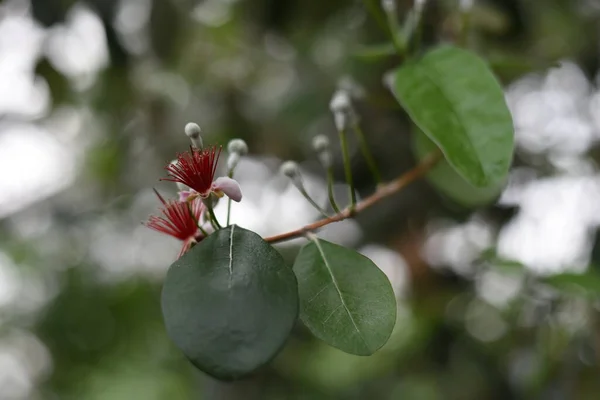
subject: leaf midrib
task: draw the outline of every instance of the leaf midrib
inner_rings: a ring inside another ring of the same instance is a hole
[[[229,241],[230,242],[229,249],[229,263],[228,267],[229,271],[229,280],[228,289],[231,289],[233,281],[233,240],[235,225],[231,225],[231,231]]]
[[[313,238],[312,240],[320,254],[328,271],[341,302],[341,304],[349,317],[355,329],[366,348],[370,351],[370,347],[364,338],[353,317],[350,311],[347,306],[339,286],[336,278],[335,277],[323,250],[319,242],[319,238]]]

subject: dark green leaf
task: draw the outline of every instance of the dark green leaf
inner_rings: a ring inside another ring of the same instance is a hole
[[[594,296],[600,296],[600,275],[590,272],[580,274],[574,273],[565,273],[544,278],[542,281],[562,291],[579,294]]]
[[[468,207],[482,206],[491,202],[497,198],[504,188],[506,180],[502,178],[499,182],[483,187],[477,187],[472,185],[467,181],[452,168],[446,160],[442,160],[435,166],[430,171],[427,175],[427,179],[441,192],[453,200],[462,205]],[[438,147],[424,134],[420,130],[416,129],[414,133],[414,150],[418,158],[422,159],[428,154],[435,150]]]
[[[385,274],[368,258],[350,249],[314,237],[311,242],[303,247],[294,264],[294,271],[298,279],[298,287],[300,299],[300,315],[302,320],[315,336],[333,346],[348,353],[359,355],[370,355],[384,345],[391,335],[396,319],[396,303],[394,293],[390,283]]]
[[[482,187],[492,185],[503,179],[507,173],[512,160],[513,144],[513,126],[511,116],[506,104],[502,89],[496,79],[483,60],[471,52],[450,46],[442,46],[428,53],[419,60],[404,64],[393,73],[391,85],[393,93],[415,123],[442,151],[449,164],[472,185]]]
[[[297,282],[292,270],[286,266],[280,254],[257,234],[234,225],[216,232],[194,247],[173,264],[168,271],[162,293],[162,308],[168,334],[193,364],[205,372],[219,379],[230,380],[246,375],[268,362],[281,348],[289,335],[298,315],[298,301]]]

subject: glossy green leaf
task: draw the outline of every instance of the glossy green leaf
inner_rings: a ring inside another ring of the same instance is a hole
[[[502,88],[484,61],[469,51],[449,46],[442,46],[428,53],[420,59],[402,65],[391,76],[391,88],[396,98],[419,128],[441,149],[450,165],[473,186],[483,187],[495,184],[506,176],[512,160],[513,146],[513,125],[511,116],[506,104]]]
[[[597,297],[600,296],[600,275],[592,272],[582,273],[583,274],[571,273],[566,273],[550,276],[543,279],[543,282],[560,290],[568,293],[581,294],[587,296]]]
[[[302,248],[294,264],[294,271],[298,279],[298,288],[300,299],[300,318],[316,337],[335,347],[348,353],[359,355],[371,355],[388,341],[395,323],[397,306],[394,293],[388,278],[370,259],[352,250],[314,237],[311,242]]]
[[[162,295],[162,310],[168,334],[191,362],[205,372],[219,379],[228,380],[239,378],[252,372],[272,359],[281,348],[289,335],[298,315],[298,301],[297,282],[292,270],[286,265],[280,254],[257,234],[234,225],[216,232],[191,249],[170,267],[165,280]]]
[[[482,187],[473,186],[454,170],[446,160],[442,160],[429,171],[427,178],[433,186],[445,195],[459,204],[468,207],[476,207],[491,203],[500,195],[506,183],[506,178],[501,180],[488,186]],[[414,144],[413,148],[417,158],[422,159],[428,154],[435,150],[438,147],[423,133],[420,130],[416,129],[413,136]]]

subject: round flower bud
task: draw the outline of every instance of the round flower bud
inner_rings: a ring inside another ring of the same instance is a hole
[[[357,116],[352,105],[349,93],[345,90],[337,90],[332,97],[329,105],[334,117],[335,126],[338,131],[342,131],[346,129],[357,121]]]
[[[322,152],[318,154],[318,158],[323,167],[327,169],[331,167],[333,163],[332,155],[330,151],[322,151]]]
[[[459,5],[460,10],[463,12],[467,12],[471,10],[474,4],[474,0],[460,0]]]
[[[332,97],[329,105],[331,112],[336,113],[340,112],[345,113],[352,109],[351,98],[346,90],[337,90]]]
[[[237,152],[233,152],[229,154],[227,161],[227,168],[229,171],[233,171],[235,169],[241,158],[241,154]]]
[[[396,4],[395,0],[382,0],[381,2],[381,6],[383,10],[387,13],[392,13],[396,11]]]
[[[236,153],[240,155],[246,155],[248,152],[248,147],[245,141],[241,139],[237,138],[239,139],[233,139],[229,141],[227,148],[229,153],[234,154],[232,153]]]
[[[186,136],[188,136],[189,137],[191,141],[193,146],[199,149],[203,148],[203,144],[201,136],[201,129],[198,124],[191,122],[187,123],[184,129]]]
[[[312,145],[314,150],[319,153],[329,149],[330,143],[329,138],[326,136],[322,134],[315,136],[312,141]]]
[[[286,176],[293,179],[299,176],[300,172],[299,170],[299,166],[296,162],[292,161],[286,161],[281,165],[280,169],[281,173]]]

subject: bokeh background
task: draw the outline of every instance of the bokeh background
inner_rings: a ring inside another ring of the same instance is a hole
[[[488,205],[471,208],[438,192],[425,180],[347,222],[331,226],[321,234],[329,240],[357,248],[388,274],[398,297],[398,323],[389,344],[369,358],[346,355],[317,341],[300,324],[278,358],[252,378],[235,384],[221,384],[196,371],[167,340],[160,313],[160,286],[166,270],[177,254],[179,244],[141,225],[157,206],[152,187],[174,196],[175,187],[160,181],[164,165],[189,144],[182,130],[188,120],[201,124],[205,143],[221,143],[239,137],[247,141],[251,151],[237,173],[246,198],[233,208],[233,221],[267,236],[295,228],[319,216],[276,171],[283,159],[300,161],[310,192],[324,202],[323,172],[309,143],[316,133],[337,137],[327,103],[338,86],[352,89],[363,129],[386,180],[414,166],[410,123],[382,83],[382,75],[400,61],[374,47],[389,40],[364,5],[378,9],[379,1],[219,0],[0,0],[0,399],[155,400],[164,399],[597,399],[600,391],[600,314],[593,273],[600,257],[596,234],[600,221],[600,92],[597,76],[600,66],[600,3],[596,0],[477,0],[473,9],[471,47],[487,59],[502,81],[515,124],[517,148],[508,187]],[[457,0],[430,0],[424,14],[424,46],[455,39],[459,23]],[[375,189],[365,164],[352,141],[353,165],[360,194],[364,197]],[[567,273],[585,273],[582,286],[552,285]],[[344,192],[340,154],[333,154],[340,195]],[[300,240],[278,247],[291,263]],[[410,0],[397,0],[401,17],[413,6]]]

